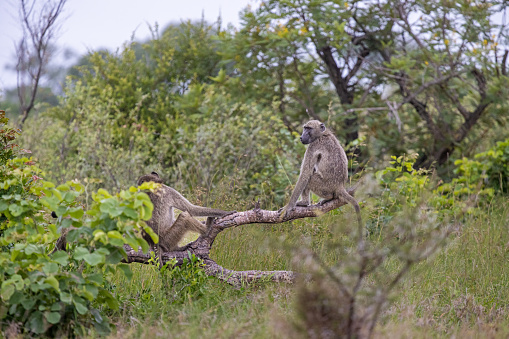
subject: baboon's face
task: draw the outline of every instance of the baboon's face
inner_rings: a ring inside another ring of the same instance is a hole
[[[304,129],[300,139],[303,144],[309,144],[313,142],[317,139],[324,133],[326,129],[324,124],[316,120],[312,120],[310,121],[304,125]]]

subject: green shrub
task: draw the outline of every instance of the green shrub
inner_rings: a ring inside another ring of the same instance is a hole
[[[117,299],[104,287],[109,276],[119,270],[130,277],[130,268],[121,262],[126,255],[123,245],[128,244],[134,248],[148,249],[147,243],[136,234],[142,229],[150,230],[143,221],[151,217],[152,205],[148,196],[133,187],[128,191],[123,191],[114,196],[103,190],[93,193],[91,206],[87,210],[80,205],[79,197],[85,190],[84,186],[74,180],[58,186],[43,179],[44,173],[36,167],[32,159],[14,157],[28,151],[19,149],[13,141],[19,132],[6,126],[5,112],[0,111],[0,185],[0,212],[2,216],[0,227],[0,330],[33,335],[63,336],[75,333],[84,336],[86,328],[93,325],[98,333],[108,333],[110,325],[97,307],[114,309],[118,307]],[[73,226],[68,233],[69,251],[51,251],[62,230]],[[53,224],[49,211],[56,211],[59,219]]]
[[[452,181],[451,185],[457,187],[453,193],[457,195],[471,194],[477,190],[480,190],[480,194],[486,195],[491,197],[494,193],[498,192],[504,194],[509,193],[509,138],[504,141],[497,142],[495,146],[485,152],[476,154],[473,159],[469,159],[465,158],[455,161],[455,165],[458,166],[455,171],[459,176]]]

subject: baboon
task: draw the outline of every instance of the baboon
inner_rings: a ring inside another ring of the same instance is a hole
[[[297,206],[308,206],[311,202],[310,191],[323,199],[318,203],[321,205],[338,197],[342,197],[355,207],[360,231],[362,228],[362,221],[358,202],[346,191],[345,187],[348,176],[347,157],[337,138],[326,128],[324,124],[317,120],[311,120],[305,124],[303,132],[300,138],[301,142],[309,145],[305,153],[297,183],[283,214],[294,209]],[[297,200],[302,194],[302,198],[299,202]]]
[[[153,204],[152,218],[147,223],[159,237],[159,246],[155,248],[158,253],[160,248],[163,252],[166,252],[178,249],[178,244],[187,231],[191,231],[203,234],[207,232],[215,217],[220,217],[237,212],[197,206],[192,204],[176,190],[163,184],[162,180],[155,171],[150,174],[141,176],[137,182],[138,186],[145,182],[153,181],[162,185],[156,192],[147,192]],[[56,242],[54,251],[66,249],[66,235],[71,228],[62,230],[62,235]],[[149,235],[144,233],[143,237],[151,246],[155,245]],[[195,216],[204,216],[208,217],[205,224],[192,217]],[[182,211],[176,221],[174,215],[174,207]],[[52,212],[52,217],[57,218],[56,212]]]
[[[159,247],[164,252],[178,249],[178,243],[187,231],[193,231],[202,234],[206,233],[213,220],[213,217],[220,217],[237,212],[235,211],[227,211],[205,207],[197,206],[191,203],[176,190],[163,184],[162,180],[155,171],[150,174],[141,176],[137,182],[138,187],[145,182],[154,182],[162,185],[156,192],[147,192],[154,206],[151,219],[147,223],[159,237]],[[192,216],[204,216],[209,217],[205,225]],[[174,218],[174,207],[182,211],[176,221]],[[144,238],[149,244],[154,245],[152,239],[148,234],[144,234]]]

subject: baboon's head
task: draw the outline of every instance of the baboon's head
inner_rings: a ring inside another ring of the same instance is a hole
[[[311,120],[304,125],[303,130],[304,128],[302,135],[300,139],[303,144],[309,144],[313,142],[321,136],[323,135],[323,134],[326,130],[326,128],[324,124],[317,120]]]
[[[138,187],[139,186],[145,182],[153,182],[162,184],[163,182],[162,180],[156,172],[151,172],[151,174],[140,176],[137,182]]]

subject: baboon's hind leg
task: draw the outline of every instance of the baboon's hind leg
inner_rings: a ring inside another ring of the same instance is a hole
[[[203,224],[199,221],[194,218],[187,212],[182,212],[178,217],[171,227],[167,228],[160,236],[159,240],[161,249],[166,252],[178,249],[178,244],[184,236],[188,231],[196,232],[202,234],[204,234],[207,230],[207,226]]]

